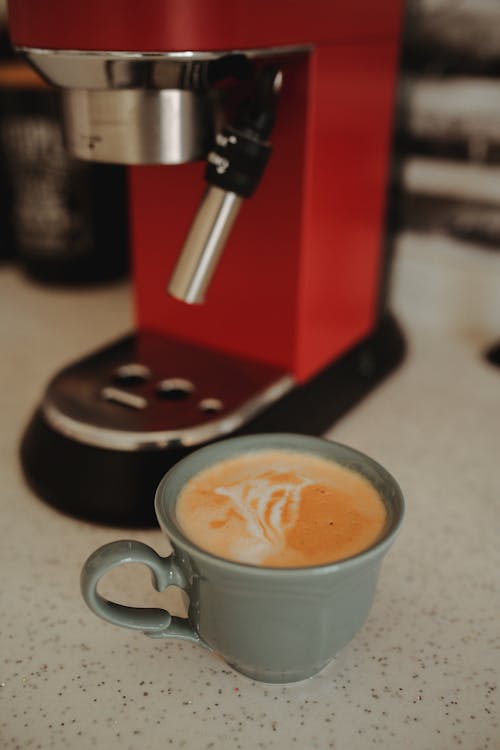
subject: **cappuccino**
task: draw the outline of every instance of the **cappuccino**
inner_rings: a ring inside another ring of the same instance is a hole
[[[379,493],[365,477],[337,463],[306,453],[278,449],[252,452],[218,462],[191,478],[183,488],[177,500],[176,515],[178,523],[185,536],[201,549],[228,560],[267,567],[304,567],[329,563],[352,556],[368,548],[381,536],[386,520],[386,510]]]

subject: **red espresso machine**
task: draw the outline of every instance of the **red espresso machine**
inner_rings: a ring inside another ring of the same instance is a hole
[[[9,0],[9,26],[13,44],[49,82],[61,88],[68,150],[81,159],[127,164],[136,331],[56,373],[23,437],[21,455],[27,480],[41,497],[71,514],[122,526],[153,523],[152,492],[169,466],[198,445],[242,432],[281,430],[321,433],[399,362],[404,351],[403,335],[385,306],[390,255],[384,231],[401,18],[401,0],[344,3],[339,0],[151,0],[140,4],[132,0]]]

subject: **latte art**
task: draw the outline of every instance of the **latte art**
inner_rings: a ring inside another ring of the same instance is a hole
[[[312,484],[313,480],[289,473],[281,473],[277,471],[271,471],[251,479],[215,489],[216,494],[226,497],[230,502],[228,513],[236,513],[245,523],[246,535],[235,543],[235,549],[231,551],[233,556],[242,559],[243,555],[253,561],[264,556],[283,550],[286,543],[286,533],[297,521],[302,490],[306,486]],[[219,522],[212,520],[209,524],[213,527]],[[246,548],[246,554],[242,547]]]
[[[371,545],[381,533],[386,517],[384,504],[374,487],[362,476],[333,462],[311,455],[289,451],[274,450],[253,453],[222,461],[201,472],[186,484],[177,501],[176,514],[181,530],[198,546],[216,555],[239,562],[276,567],[306,566],[331,562],[355,554]]]

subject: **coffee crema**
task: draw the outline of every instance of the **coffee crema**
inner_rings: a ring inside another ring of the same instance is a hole
[[[306,453],[284,450],[257,451],[220,461],[199,473],[187,482],[177,499],[176,514],[181,530],[197,546],[217,556],[238,562],[269,567],[304,567],[338,561],[358,553],[372,545],[381,534],[386,520],[385,506],[378,492],[365,477],[332,461]]]

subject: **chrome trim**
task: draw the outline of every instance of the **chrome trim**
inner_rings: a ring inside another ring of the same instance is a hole
[[[51,53],[55,54],[104,56],[112,58],[119,57],[134,59],[161,58],[166,58],[174,60],[193,59],[213,59],[228,54],[243,54],[250,57],[280,55],[284,55],[310,51],[314,46],[313,42],[289,45],[279,45],[268,47],[207,50],[202,50],[160,51],[98,50],[57,49],[53,48],[32,47],[24,45],[15,46],[16,51],[22,53],[29,51],[40,54]]]
[[[191,80],[200,63],[209,62],[228,55],[243,55],[251,59],[298,54],[310,52],[313,48],[313,44],[303,44],[263,48],[207,51],[177,51],[153,52],[61,50],[20,46],[15,49],[23,54],[40,73],[52,83],[59,86],[69,88],[192,88],[185,82]]]
[[[248,400],[238,409],[231,413],[202,425],[176,430],[145,432],[122,431],[98,427],[94,425],[80,422],[65,414],[46,397],[42,404],[42,411],[47,422],[60,433],[78,442],[100,448],[125,451],[159,450],[175,446],[189,447],[222,437],[234,431],[265,408],[286,394],[296,384],[292,375],[285,375],[252,398]]]

